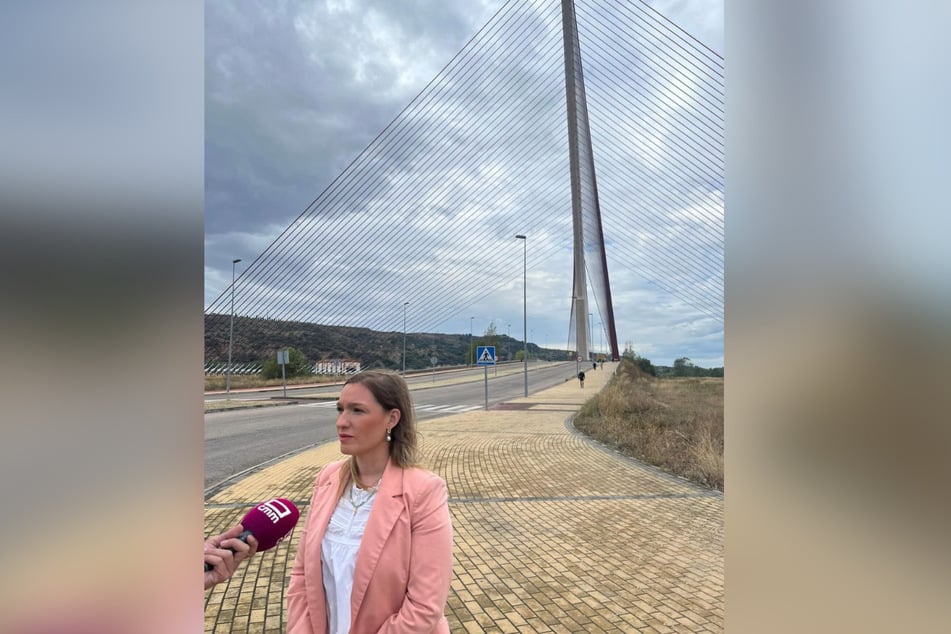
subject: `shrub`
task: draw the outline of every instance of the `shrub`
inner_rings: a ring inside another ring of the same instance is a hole
[[[314,373],[311,364],[304,358],[303,354],[294,348],[288,348],[288,362],[285,366],[284,371],[287,378],[311,375]],[[282,378],[282,372],[281,365],[277,363],[276,353],[262,362],[262,379],[269,379]]]

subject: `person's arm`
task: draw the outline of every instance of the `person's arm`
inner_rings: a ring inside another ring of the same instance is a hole
[[[447,487],[442,479],[434,476],[426,479],[426,487],[420,494],[412,512],[410,568],[406,594],[399,612],[391,616],[377,632],[391,634],[417,632],[429,632],[444,615],[451,583],[453,535],[449,512]]]
[[[240,563],[256,553],[258,545],[257,540],[252,536],[248,536],[247,543],[237,538],[243,531],[243,525],[239,524],[220,534],[209,538],[204,545],[204,562],[210,565],[213,569],[205,571],[204,586],[206,590],[211,587],[228,579],[232,576]]]

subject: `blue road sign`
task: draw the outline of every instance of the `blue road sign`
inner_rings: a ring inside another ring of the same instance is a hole
[[[477,346],[477,365],[496,365],[495,350],[495,346]]]

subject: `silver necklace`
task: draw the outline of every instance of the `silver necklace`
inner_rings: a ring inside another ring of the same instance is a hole
[[[369,494],[359,503],[354,500],[354,491],[357,487],[356,484],[352,484],[348,492],[349,501],[353,507],[353,515],[355,516],[360,508],[370,502],[375,495],[379,487],[379,483],[365,491]]]

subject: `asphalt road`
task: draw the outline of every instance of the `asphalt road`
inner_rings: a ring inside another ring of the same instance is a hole
[[[204,479],[206,492],[235,475],[277,458],[336,438],[335,424],[336,414],[335,401],[301,401],[291,405],[212,412],[205,414],[205,470]],[[436,385],[429,374],[408,378],[418,419],[422,421],[483,407],[485,402],[484,369],[475,368],[450,375],[436,375]],[[489,406],[524,396],[524,374],[519,372],[508,374],[502,369],[496,377],[494,368],[490,368],[488,386]],[[529,393],[548,388],[575,376],[575,363],[554,363],[529,366]],[[287,389],[288,397],[304,393],[312,397],[322,393],[338,393],[339,386],[301,390]],[[274,392],[232,394],[232,398],[262,399],[274,396]],[[439,381],[449,379],[466,382],[439,385]]]

